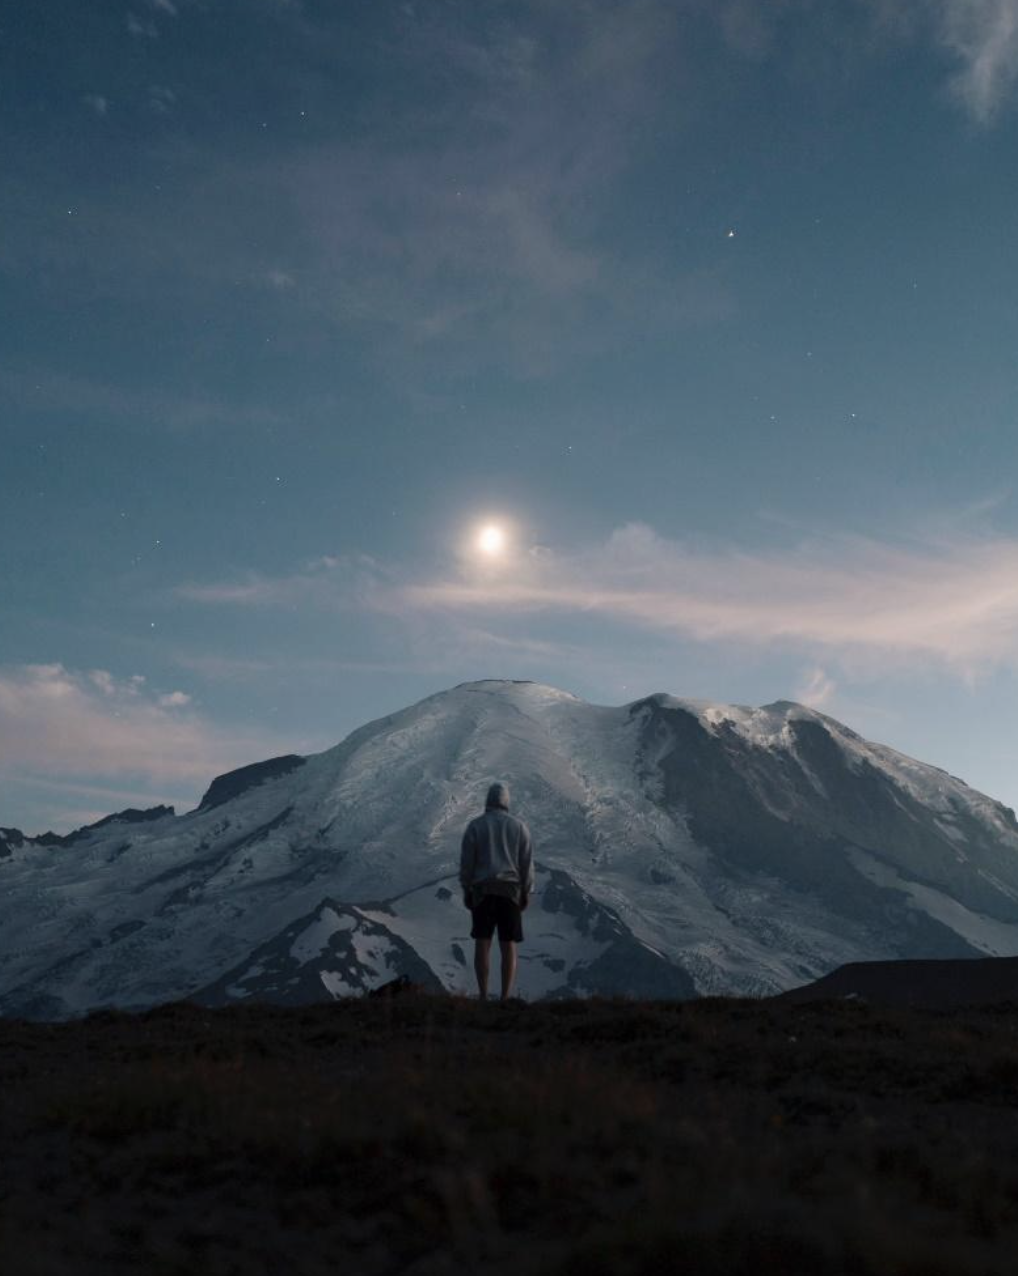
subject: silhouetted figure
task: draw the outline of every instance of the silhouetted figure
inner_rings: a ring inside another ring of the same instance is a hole
[[[497,925],[501,954],[501,1000],[506,1000],[511,994],[515,978],[517,962],[516,946],[523,938],[521,913],[526,908],[534,888],[532,841],[527,825],[509,813],[509,790],[506,784],[494,783],[489,787],[484,814],[472,820],[464,832],[461,851],[460,880],[464,895],[464,903],[472,912],[471,936],[475,941],[475,968],[480,999],[487,997],[492,937]]]

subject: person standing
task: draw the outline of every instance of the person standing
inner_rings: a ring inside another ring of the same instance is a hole
[[[496,782],[488,790],[484,813],[470,821],[463,835],[461,848],[460,879],[465,906],[472,912],[471,936],[475,941],[475,969],[480,999],[487,997],[492,937],[497,926],[501,953],[501,1001],[507,1000],[511,994],[517,970],[517,944],[523,940],[522,917],[534,888],[533,850],[530,832],[526,824],[509,813],[509,790],[507,784]]]

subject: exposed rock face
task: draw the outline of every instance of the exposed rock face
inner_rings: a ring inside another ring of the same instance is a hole
[[[248,998],[283,1004],[302,1004],[371,991],[401,975],[427,988],[441,989],[440,981],[407,943],[356,909],[326,899],[311,915],[298,919],[277,936],[254,950],[245,960],[193,996],[195,1001],[214,1006]]]
[[[460,837],[494,779],[509,781],[515,811],[531,824],[539,869],[537,892],[525,916],[518,991],[531,999],[600,992],[674,998],[718,992],[765,994],[786,990],[855,960],[1018,955],[1018,828],[1012,811],[945,773],[868,742],[826,716],[784,701],[757,710],[654,695],[620,708],[593,707],[565,693],[532,684],[486,682],[463,685],[361,728],[325,754],[273,759],[218,777],[194,812],[123,812],[64,838],[0,830],[0,885],[7,908],[0,944],[0,1012],[53,1016],[105,1005],[140,1006],[179,997],[306,999],[363,992],[403,974],[415,983],[469,991],[473,984],[469,920],[456,883]],[[300,936],[331,927],[314,952]]]
[[[207,811],[238,797],[249,790],[267,781],[289,773],[305,764],[306,759],[298,755],[286,755],[248,765],[223,774],[215,778],[201,800],[198,810]]]
[[[0,828],[0,858],[4,858],[12,848],[22,846],[27,841],[42,846],[71,846],[83,839],[89,838],[98,830],[105,829],[114,824],[134,824],[157,820],[176,814],[173,806],[160,805],[146,809],[129,808],[106,816],[90,825],[84,826],[65,835],[48,832],[33,838],[28,838],[21,830]]]
[[[24,845],[26,839],[21,830],[13,828],[0,828],[0,859],[9,857],[14,850]]]

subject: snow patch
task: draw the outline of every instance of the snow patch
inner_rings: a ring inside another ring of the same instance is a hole
[[[969,909],[956,900],[930,886],[907,879],[890,866],[857,848],[853,848],[850,854],[852,862],[863,875],[879,886],[900,891],[908,897],[910,906],[944,924],[974,947],[989,956],[1012,956],[1018,953],[1018,924],[1006,923]]]
[[[302,963],[312,960],[322,954],[328,947],[332,936],[339,932],[353,930],[356,924],[355,919],[348,915],[339,916],[333,908],[323,908],[321,915],[294,941],[289,954]]]

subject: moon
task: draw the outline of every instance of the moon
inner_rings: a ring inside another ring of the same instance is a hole
[[[490,524],[483,527],[478,535],[477,544],[480,551],[487,556],[494,557],[502,553],[506,546],[507,537],[504,530],[496,524]]]

